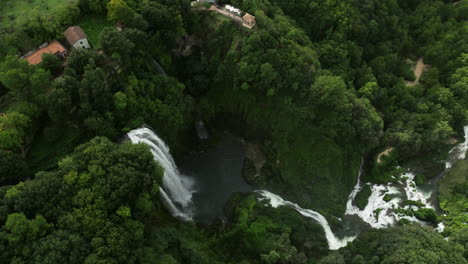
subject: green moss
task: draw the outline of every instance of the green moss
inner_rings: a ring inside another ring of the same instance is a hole
[[[351,139],[347,138],[340,142],[325,135],[321,129],[303,121],[300,117],[291,113],[291,109],[280,100],[276,98],[267,99],[257,98],[247,93],[240,93],[221,86],[209,93],[209,104],[221,109],[209,109],[218,113],[211,116],[211,123],[220,123],[220,127],[224,130],[227,128],[239,133],[246,138],[264,139],[261,147],[267,159],[261,174],[268,179],[266,184],[260,187],[268,188],[287,199],[298,203],[305,208],[310,208],[337,216],[344,212],[347,199],[355,183],[362,157],[360,145]],[[239,114],[239,106],[242,110],[243,114]],[[210,120],[207,116],[204,120]]]
[[[355,198],[355,202],[356,206],[362,210],[365,208],[368,202],[368,199],[371,194],[371,187],[368,185],[364,185],[361,191],[357,194]]]
[[[414,180],[416,184],[417,185],[419,186],[424,184],[426,181],[426,179],[424,175],[422,174],[416,174],[416,175],[414,179]]]
[[[427,208],[421,208],[415,211],[414,212],[414,216],[420,220],[432,223],[432,224],[436,225],[438,222],[437,216],[434,210],[435,209]]]
[[[393,211],[395,211],[395,213],[403,215],[411,216],[415,215],[414,214],[412,210],[409,210],[401,208],[397,208]]]
[[[354,186],[360,161],[360,156],[357,152],[357,148],[353,150],[350,145],[346,146],[333,141],[321,134],[319,130],[313,127],[302,126],[302,128],[297,128],[290,138],[287,138],[278,142],[276,154],[277,168],[281,176],[282,186],[286,187],[283,193],[301,194],[294,197],[296,201],[304,199],[302,194],[306,193],[310,198],[304,201],[309,208],[322,209],[330,213],[338,215],[344,211],[344,207],[346,203],[347,197]]]
[[[378,221],[379,216],[380,212],[384,209],[380,208],[376,208],[378,209],[375,209],[373,213],[374,213],[377,221]]]
[[[407,219],[403,218],[399,220],[398,223],[400,226],[404,226],[412,223],[411,222],[411,221]]]
[[[412,206],[423,207],[425,206],[422,202],[410,200],[405,200],[404,203],[405,206]]]
[[[397,197],[397,195],[391,194],[386,194],[383,198],[384,201],[387,202],[388,202]]]

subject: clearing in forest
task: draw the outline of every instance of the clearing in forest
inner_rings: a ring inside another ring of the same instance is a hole
[[[420,57],[416,63],[408,59],[407,61],[411,64],[412,64],[412,70],[415,76],[415,80],[413,81],[405,81],[405,84],[408,86],[414,86],[418,84],[419,84],[419,80],[422,74],[429,66],[429,65],[423,63],[423,57]]]

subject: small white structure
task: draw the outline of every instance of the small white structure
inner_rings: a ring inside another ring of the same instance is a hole
[[[227,10],[240,16],[241,14],[241,10],[230,5],[225,5],[225,9],[227,9]]]
[[[65,36],[67,40],[70,44],[72,46],[75,48],[85,48],[87,49],[92,48],[91,47],[88,41],[87,36],[81,28],[80,26],[70,26],[64,33]]]

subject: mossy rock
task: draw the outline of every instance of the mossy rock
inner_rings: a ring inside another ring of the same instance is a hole
[[[411,222],[411,221],[407,219],[403,218],[404,219],[400,219],[398,222],[398,223],[400,226],[404,226],[412,223]]]
[[[369,196],[371,195],[372,191],[371,192],[371,187],[368,185],[364,185],[364,186],[360,192],[356,195],[355,199],[355,203],[358,208],[362,210],[367,206]]]
[[[391,194],[386,194],[383,198],[384,201],[387,202],[388,202],[397,197],[397,195]]]
[[[438,223],[438,219],[434,209],[428,208],[422,208],[414,212],[414,216],[418,219],[424,221],[429,222],[435,225]]]
[[[414,179],[415,182],[417,186],[419,186],[423,185],[426,181],[426,179],[424,175],[422,174],[416,174],[415,178]]]
[[[267,180],[265,175],[262,171],[258,172],[252,160],[245,158],[244,160],[244,164],[242,170],[242,175],[246,182],[251,185],[254,186],[260,186],[264,184]]]
[[[410,200],[406,200],[405,202],[404,200],[404,204],[410,206],[424,207],[425,206],[422,202]]]

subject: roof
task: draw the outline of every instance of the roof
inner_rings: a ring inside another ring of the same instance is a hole
[[[255,16],[252,15],[248,13],[247,13],[243,16],[243,20],[249,23],[253,23],[255,20]]]
[[[80,26],[70,26],[64,33],[64,34],[67,40],[71,45],[75,44],[78,40],[85,38],[87,38],[87,36]]]
[[[23,59],[27,60],[30,64],[38,64],[42,62],[42,54],[48,53],[51,54],[55,54],[61,52],[59,53],[66,51],[66,50],[58,41],[54,40],[53,42],[46,46],[37,50],[33,53]]]

